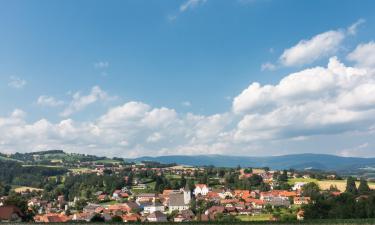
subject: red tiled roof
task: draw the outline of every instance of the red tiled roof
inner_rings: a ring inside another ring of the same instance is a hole
[[[1,206],[0,209],[0,220],[9,220],[13,217],[11,216],[16,213],[17,214],[21,217],[23,216],[23,214],[19,208],[15,206]]]

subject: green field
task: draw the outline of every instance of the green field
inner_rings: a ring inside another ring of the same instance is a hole
[[[273,215],[267,214],[261,214],[259,215],[253,215],[255,216],[247,215],[240,215],[236,216],[236,218],[242,221],[248,221],[246,222],[253,221],[269,221],[272,216]]]
[[[111,164],[119,164],[120,162],[116,160],[108,159],[102,159],[104,160],[100,160],[92,161],[96,163]]]

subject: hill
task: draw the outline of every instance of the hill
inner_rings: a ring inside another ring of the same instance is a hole
[[[317,169],[321,170],[344,171],[360,170],[362,168],[375,168],[375,158],[367,158],[345,157],[323,154],[293,154],[291,155],[261,157],[239,156],[213,155],[203,155],[189,156],[177,155],[153,157],[142,157],[130,160],[138,162],[145,161],[154,161],[162,163],[175,163],[185,165],[197,166],[212,165],[219,167],[235,167],[239,165],[243,167],[269,167],[273,169],[287,169],[291,168],[298,169]]]

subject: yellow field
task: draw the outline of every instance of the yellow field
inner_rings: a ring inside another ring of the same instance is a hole
[[[325,190],[329,189],[331,185],[333,185],[337,187],[341,192],[345,191],[346,187],[346,180],[326,180],[322,181],[317,181],[321,189]],[[375,183],[368,183],[370,188],[373,189],[375,189]],[[359,182],[357,180],[356,184],[358,188],[359,185]]]
[[[310,178],[307,179],[303,178],[294,178],[296,179],[291,179],[287,182],[292,185],[296,182],[313,182],[317,183],[322,190],[328,190],[332,184],[333,185],[336,186],[341,192],[345,191],[346,187],[346,180],[318,180]],[[369,186],[371,189],[375,189],[375,183],[369,182]],[[357,188],[360,182],[356,182]]]
[[[21,186],[22,187],[18,187],[13,190],[17,193],[26,192],[28,189],[31,193],[31,191],[43,191],[43,189],[40,189],[31,187]]]

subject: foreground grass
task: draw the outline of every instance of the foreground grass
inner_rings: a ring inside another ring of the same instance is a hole
[[[263,222],[253,221],[245,222],[247,221],[237,222],[184,222],[181,224],[190,225],[205,225],[220,224],[225,225],[240,224],[238,225],[245,224],[252,224],[263,225],[272,224],[276,225],[280,224],[287,225],[299,224],[322,225],[336,224],[337,225],[357,225],[361,224],[366,225],[375,224],[375,219],[341,219],[339,220],[311,220],[303,221],[281,222]],[[127,224],[131,225],[142,224],[162,225],[173,224],[178,224],[180,223],[167,222],[161,223],[163,222],[155,223],[156,222],[148,223],[116,223],[106,222],[112,224],[123,224],[121,225]],[[73,222],[71,223],[53,223],[54,225],[58,225],[81,224],[88,224],[99,225],[105,223],[85,223],[79,222],[75,223]],[[35,224],[39,224],[37,223],[0,223],[1,224],[12,224],[16,225]],[[46,223],[38,223],[40,224],[44,224]]]
[[[260,221],[269,221],[271,219],[272,215],[268,214],[262,214],[258,215],[253,215],[255,216],[247,215],[241,215],[235,217],[243,222]]]

